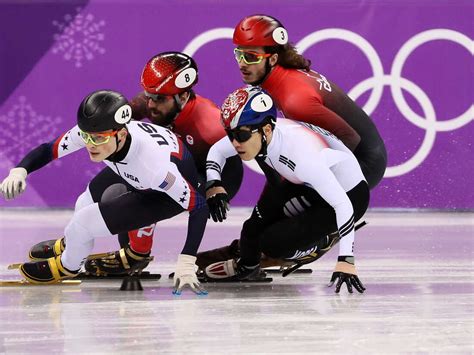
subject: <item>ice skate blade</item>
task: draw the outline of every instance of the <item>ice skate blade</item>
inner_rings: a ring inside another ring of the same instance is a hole
[[[8,271],[9,270],[12,270],[19,269],[22,264],[23,263],[14,263],[7,266]]]
[[[0,280],[0,287],[7,287],[28,286],[52,286],[56,285],[63,286],[69,286],[80,285],[82,281],[80,280],[62,280],[56,283],[43,284],[37,283],[33,283],[26,281],[28,280],[21,279],[23,280]]]
[[[199,282],[204,283],[268,283],[273,281],[273,278],[268,277],[264,277],[255,279],[247,280],[238,280],[230,278],[224,279],[213,279],[206,277],[201,274],[199,274],[198,276],[197,274],[198,280]],[[169,280],[174,278],[174,272],[173,272],[168,275]]]
[[[285,271],[284,270],[278,269],[271,269],[265,268],[264,271],[271,274],[281,274]],[[314,271],[311,269],[304,268],[306,269],[298,269],[293,272],[294,273],[306,274],[310,274]]]
[[[127,274],[123,275],[111,274],[97,275],[82,273],[79,274],[79,275],[74,278],[84,281],[96,281],[94,280],[104,281],[117,280],[121,280],[125,277],[130,276]],[[135,275],[142,281],[147,281],[158,280],[161,278],[161,274],[152,274],[149,272],[145,271],[138,275]]]
[[[259,279],[244,280],[226,279],[217,279],[201,278],[198,280],[202,283],[269,283],[273,281],[273,278],[267,277]]]

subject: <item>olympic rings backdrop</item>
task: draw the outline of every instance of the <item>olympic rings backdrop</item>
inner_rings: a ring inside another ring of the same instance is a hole
[[[474,209],[473,128],[473,66],[474,6],[471,0],[396,0],[380,1],[338,0],[288,1],[284,0],[236,1],[195,0],[163,1],[12,1],[0,1],[0,175],[2,179],[29,150],[44,142],[49,142],[75,124],[77,107],[84,96],[94,90],[108,88],[122,92],[130,98],[140,91],[139,80],[142,68],[150,57],[162,51],[177,50],[193,55],[199,67],[199,81],[195,91],[220,105],[228,93],[243,85],[233,55],[231,38],[234,26],[246,15],[264,13],[279,18],[288,31],[290,39],[304,56],[312,60],[312,67],[345,89],[372,117],[386,143],[390,163],[384,179],[372,194],[371,207],[407,208]],[[14,202],[1,201],[0,206],[53,207],[73,207],[75,199],[86,187],[88,182],[104,165],[89,162],[86,151],[82,151],[52,163],[29,177],[27,191]],[[247,167],[243,187],[232,205],[254,205],[263,183],[263,177]]]

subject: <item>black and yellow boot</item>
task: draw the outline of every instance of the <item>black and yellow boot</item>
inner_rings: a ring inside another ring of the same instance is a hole
[[[58,256],[62,254],[65,248],[65,244],[64,237],[54,240],[49,240],[41,242],[35,245],[30,249],[29,254],[29,259],[33,261],[39,261],[46,260],[52,257]]]
[[[126,247],[114,252],[90,255],[86,260],[84,266],[87,273],[97,276],[118,275],[128,275],[133,269],[137,268],[141,270],[145,268],[154,257],[150,257],[150,253],[143,254],[133,251],[128,244]]]
[[[62,265],[61,256],[48,258],[47,260],[29,262],[22,264],[19,268],[20,272],[28,282],[36,284],[50,284],[59,282],[62,280],[72,278],[78,275],[80,270],[71,271],[67,269]]]

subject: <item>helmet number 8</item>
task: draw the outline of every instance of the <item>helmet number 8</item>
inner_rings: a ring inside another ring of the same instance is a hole
[[[188,68],[178,74],[175,80],[175,84],[177,88],[187,88],[191,86],[195,82],[197,77],[197,73],[195,69],[193,68]]]

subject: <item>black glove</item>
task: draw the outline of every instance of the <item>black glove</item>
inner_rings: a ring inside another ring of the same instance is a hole
[[[347,287],[349,293],[353,293],[352,285],[354,286],[359,293],[363,293],[366,289],[361,282],[356,274],[356,270],[354,264],[354,257],[350,256],[339,256],[338,259],[335,270],[332,275],[330,282],[327,286],[331,288],[337,279],[335,291],[338,294],[343,283],[345,283]]]
[[[227,211],[229,210],[229,199],[227,193],[217,193],[207,199],[207,203],[209,208],[210,215],[214,222],[221,222],[226,219],[227,215]]]

